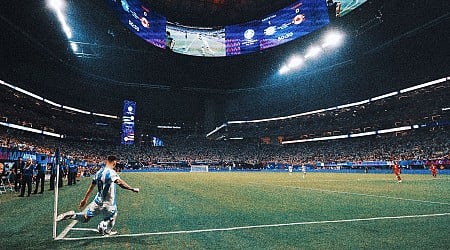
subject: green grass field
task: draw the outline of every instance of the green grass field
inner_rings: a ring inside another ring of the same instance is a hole
[[[257,173],[123,173],[120,177],[133,186],[139,187],[142,191],[137,194],[118,188],[118,204],[119,214],[115,229],[120,232],[118,236],[102,237],[91,231],[70,230],[62,240],[52,240],[53,195],[49,192],[24,199],[10,193],[0,195],[2,249],[97,249],[101,247],[107,249],[361,249],[450,249],[450,176],[441,176],[436,180],[432,180],[430,175],[403,175],[404,182],[399,184],[395,180],[393,175],[373,174],[342,174],[310,173],[303,180],[300,173]],[[83,179],[72,187],[65,186],[60,191],[59,212],[75,209],[89,184],[89,179]],[[78,223],[73,228],[96,228],[99,217],[86,224]],[[58,222],[58,234],[69,225],[70,221]]]

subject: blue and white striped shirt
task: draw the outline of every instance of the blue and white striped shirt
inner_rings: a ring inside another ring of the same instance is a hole
[[[98,192],[95,198],[95,202],[98,204],[103,203],[110,205],[116,205],[116,186],[114,182],[120,178],[116,172],[112,169],[107,167],[103,167],[94,175],[93,179],[93,183],[97,185],[98,189]]]

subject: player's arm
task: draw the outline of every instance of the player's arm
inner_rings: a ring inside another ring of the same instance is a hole
[[[114,182],[122,188],[125,189],[130,190],[137,193],[138,191],[139,193],[139,188],[133,188],[125,182],[123,180],[119,179],[118,179]]]
[[[94,182],[92,182],[90,186],[89,186],[87,191],[84,197],[81,201],[79,205],[79,207],[80,209],[84,207],[86,205],[87,201],[91,194],[93,190],[96,186],[96,183]]]

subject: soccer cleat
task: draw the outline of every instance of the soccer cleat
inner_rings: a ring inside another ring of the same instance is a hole
[[[74,217],[75,213],[74,211],[70,211],[63,213],[57,216],[56,221],[58,222],[63,220],[72,219]]]
[[[105,230],[103,235],[106,236],[110,236],[118,234],[118,232],[116,231],[112,231],[112,230],[108,232],[106,231]]]

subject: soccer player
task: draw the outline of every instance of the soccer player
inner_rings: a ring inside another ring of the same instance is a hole
[[[303,164],[302,167],[303,179],[307,178],[306,177],[306,165]]]
[[[94,199],[88,206],[85,212],[77,213],[71,211],[58,215],[56,220],[59,221],[69,219],[77,220],[86,223],[93,217],[101,212],[103,213],[103,221],[99,223],[98,230],[104,235],[113,235],[118,233],[112,230],[113,227],[117,218],[116,193],[116,188],[115,184],[119,185],[122,188],[132,191],[136,193],[139,192],[139,188],[133,188],[121,179],[120,178],[114,169],[118,159],[114,156],[108,156],[106,163],[106,166],[102,167],[94,176],[92,181],[84,197],[79,204],[80,209],[85,206],[90,195],[95,187],[97,187],[98,191]]]
[[[205,39],[203,39],[202,34],[199,33],[198,36],[199,41],[200,39],[201,46],[202,56],[205,56],[206,54],[206,50],[210,53],[208,54],[214,55],[214,51],[213,51],[210,49],[208,41]]]
[[[431,173],[434,178],[437,178],[437,166],[435,164],[431,164],[430,169]]]
[[[394,173],[396,176],[398,183],[401,183],[402,181],[401,177],[400,175],[401,171],[400,167],[398,163],[394,163],[394,168],[393,166]]]

